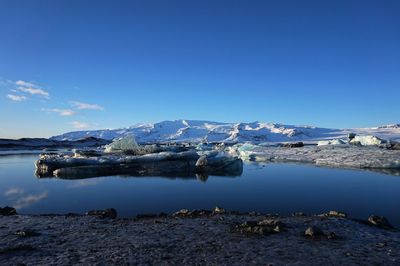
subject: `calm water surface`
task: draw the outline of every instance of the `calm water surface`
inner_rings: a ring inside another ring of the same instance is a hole
[[[38,179],[34,174],[34,162],[39,155],[20,155],[0,156],[0,206],[8,205],[13,206],[21,213],[31,214],[46,213],[63,213],[74,212],[81,213],[93,209],[116,208],[120,216],[131,217],[139,213],[173,212],[183,208],[192,209],[211,209],[217,205],[231,210],[268,212],[286,215],[296,211],[302,211],[308,213],[317,213],[334,209],[348,212],[352,218],[366,218],[371,214],[385,215],[394,225],[400,225],[400,176],[394,176],[365,171],[357,171],[314,167],[306,165],[286,164],[245,165],[243,175],[236,177],[224,177],[210,176],[205,182],[194,178],[136,177],[113,176],[75,180],[64,180],[53,178]]]

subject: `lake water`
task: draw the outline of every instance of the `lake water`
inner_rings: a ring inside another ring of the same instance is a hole
[[[218,205],[226,209],[241,211],[256,211],[288,215],[293,212],[318,213],[330,210],[339,210],[347,212],[352,218],[367,218],[371,213],[386,216],[394,225],[400,225],[400,176],[389,175],[371,172],[324,168],[295,164],[245,164],[243,174],[237,177],[226,177],[210,176],[205,182],[194,178],[136,177],[113,176],[75,180],[65,180],[54,178],[37,178],[34,174],[34,162],[39,155],[20,155],[0,156],[0,206],[8,205],[17,208],[18,212],[23,214],[66,213],[70,212],[83,213],[88,210],[115,207],[121,217],[132,217],[140,213],[173,212],[183,208],[192,209],[211,209]]]

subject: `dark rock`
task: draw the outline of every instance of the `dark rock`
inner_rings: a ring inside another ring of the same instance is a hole
[[[159,218],[164,218],[168,217],[168,214],[166,213],[163,212],[159,213],[158,217],[159,215]]]
[[[393,227],[386,218],[382,216],[372,215],[368,218],[368,223],[371,225],[382,228],[387,229],[393,229]]]
[[[355,138],[356,134],[354,133],[349,133],[348,135],[348,139],[351,140]]]
[[[75,213],[68,213],[64,215],[67,217],[77,217],[81,216],[81,214]]]
[[[274,219],[272,219],[268,218],[263,220],[259,222],[258,221],[258,225],[263,226],[267,226],[272,228],[274,232],[278,232],[277,233],[285,231],[286,225],[282,222],[278,220]]]
[[[225,209],[222,208],[218,206],[216,206],[213,211],[213,214],[220,214],[225,213]]]
[[[285,143],[281,144],[281,147],[290,148],[294,148],[303,147],[304,145],[304,143],[302,142],[299,142],[295,143]]]
[[[136,215],[135,219],[152,219],[160,217],[156,214],[139,214],[137,215]]]
[[[390,143],[390,146],[389,144],[388,149],[393,150],[400,150],[400,143]]]
[[[295,217],[302,217],[306,216],[306,214],[302,212],[296,212],[292,213],[292,216]]]
[[[208,158],[204,155],[200,157],[196,162],[195,167],[196,165],[197,170],[201,170],[206,168],[208,164],[207,159]]]
[[[193,210],[190,214],[190,215],[192,218],[205,216],[209,216],[212,212],[208,210]]]
[[[94,216],[100,218],[110,218],[115,219],[117,216],[117,211],[113,208],[108,208],[110,209],[100,210],[92,210],[87,212],[86,215],[90,216]]]
[[[323,231],[319,228],[315,226],[311,226],[309,227],[305,230],[304,234],[306,237],[310,237],[314,238],[315,237],[324,236],[324,235]]]
[[[30,245],[21,245],[17,246],[7,247],[0,249],[0,255],[2,255],[17,252],[23,252],[32,251],[36,250],[36,248]]]
[[[241,224],[234,226],[233,230],[231,231],[235,232],[248,235],[264,235],[278,233],[283,232],[285,229],[285,225],[281,222],[277,220],[268,219],[264,219],[264,220],[258,222],[256,221],[247,221]]]
[[[387,246],[387,242],[378,242],[376,245],[377,248],[383,248]]]
[[[172,214],[172,216],[177,217],[186,217],[190,215],[190,211],[187,209],[182,209]]]
[[[327,216],[331,217],[342,218],[347,218],[347,214],[344,212],[343,212],[332,210],[333,211],[329,211],[327,214]]]
[[[243,226],[250,227],[257,226],[258,224],[258,222],[256,221],[247,221],[241,224]]]
[[[38,236],[41,234],[33,230],[29,230],[29,229],[27,230],[20,230],[15,232],[16,235],[20,237],[31,237]]]
[[[212,214],[212,212],[208,210],[196,210],[190,211],[186,209],[182,209],[179,211],[174,213],[173,215],[174,217],[187,218],[194,218],[199,217],[208,216]]]
[[[341,238],[333,232],[331,232],[327,234],[327,238],[330,240],[336,240]]]
[[[3,208],[0,207],[0,215],[7,216],[16,215],[17,213],[15,208],[9,207],[7,206]]]

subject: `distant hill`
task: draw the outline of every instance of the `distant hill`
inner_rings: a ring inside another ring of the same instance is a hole
[[[33,149],[54,148],[73,148],[92,147],[96,147],[105,145],[111,142],[110,140],[101,139],[90,136],[71,140],[61,140],[41,138],[32,138],[10,139],[0,139],[0,149]]]

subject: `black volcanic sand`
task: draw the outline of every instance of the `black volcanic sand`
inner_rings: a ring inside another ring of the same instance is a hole
[[[400,231],[386,226],[380,227],[363,222],[340,217],[341,215],[306,216],[300,213],[292,217],[254,213],[239,214],[216,209],[214,212],[206,211],[180,212],[173,215],[140,215],[133,219],[105,218],[83,215],[22,215],[0,216],[0,265],[42,265],[46,264],[59,265],[169,265],[173,264],[206,265],[320,265],[326,264],[345,265],[400,265]],[[101,216],[103,213],[93,213]]]

